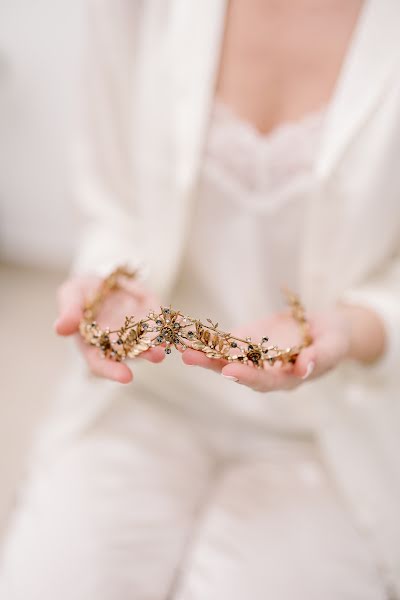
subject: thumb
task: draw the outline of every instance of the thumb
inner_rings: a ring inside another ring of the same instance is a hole
[[[58,301],[59,315],[54,324],[54,328],[57,334],[64,336],[67,336],[77,332],[80,321],[83,315],[82,307],[83,301],[83,293],[79,283],[75,280],[68,280],[59,288],[58,295]]]
[[[311,375],[316,369],[317,358],[318,350],[317,344],[314,343],[308,347],[304,348],[299,354],[294,365],[293,370],[293,374],[298,377],[302,379],[308,379]]]
[[[317,337],[312,344],[301,351],[295,363],[293,373],[299,377],[306,379],[312,375],[313,377],[321,375],[337,366],[345,353],[346,346],[346,342],[343,336],[326,333]]]

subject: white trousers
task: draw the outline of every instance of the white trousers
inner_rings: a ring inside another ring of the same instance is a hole
[[[36,463],[23,491],[3,549],[0,574],[0,600],[382,600],[386,597],[373,554],[332,483],[312,441],[274,438],[260,432],[203,423],[151,401],[120,396],[99,420],[64,444],[49,446]]]

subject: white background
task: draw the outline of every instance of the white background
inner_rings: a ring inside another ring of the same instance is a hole
[[[76,92],[82,32],[83,0],[0,0],[0,260],[20,263],[55,267],[68,265],[76,236],[69,184],[70,174],[69,157],[76,103]]]

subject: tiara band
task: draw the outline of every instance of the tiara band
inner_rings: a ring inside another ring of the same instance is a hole
[[[199,320],[186,316],[180,312],[169,307],[160,306],[160,312],[150,311],[146,317],[136,321],[133,316],[127,316],[119,329],[111,331],[109,327],[102,330],[96,320],[97,315],[105,298],[111,293],[121,288],[120,279],[134,279],[139,272],[129,270],[125,267],[118,267],[103,280],[93,298],[85,304],[79,329],[82,337],[87,344],[97,347],[103,357],[119,362],[129,358],[134,358],[153,347],[165,344],[165,353],[170,355],[172,346],[181,350],[189,348],[203,352],[208,357],[214,359],[224,359],[230,362],[238,362],[263,368],[264,364],[273,366],[278,361],[284,364],[293,364],[301,350],[312,343],[309,324],[306,318],[304,309],[297,295],[287,290],[283,290],[293,318],[298,323],[302,340],[299,345],[283,349],[276,346],[268,345],[269,339],[267,335],[263,336],[259,342],[252,341],[250,337],[241,338],[220,329],[218,323],[214,323],[208,318],[205,324]]]

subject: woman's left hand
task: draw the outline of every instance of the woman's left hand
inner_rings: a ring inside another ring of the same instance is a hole
[[[230,379],[260,392],[292,389],[300,385],[306,380],[313,379],[320,376],[336,367],[341,361],[349,356],[351,344],[351,327],[346,315],[338,309],[328,313],[317,314],[309,316],[309,321],[313,340],[312,344],[301,351],[294,364],[282,366],[278,361],[273,367],[266,364],[262,370],[250,365],[209,358],[202,352],[190,349],[185,350],[182,354],[183,362],[188,365],[193,365],[213,370]],[[288,312],[280,313],[259,321],[252,323],[232,332],[233,335],[243,338],[250,336],[257,343],[263,336],[268,335],[271,343],[283,348],[300,344],[300,337],[299,326]]]

